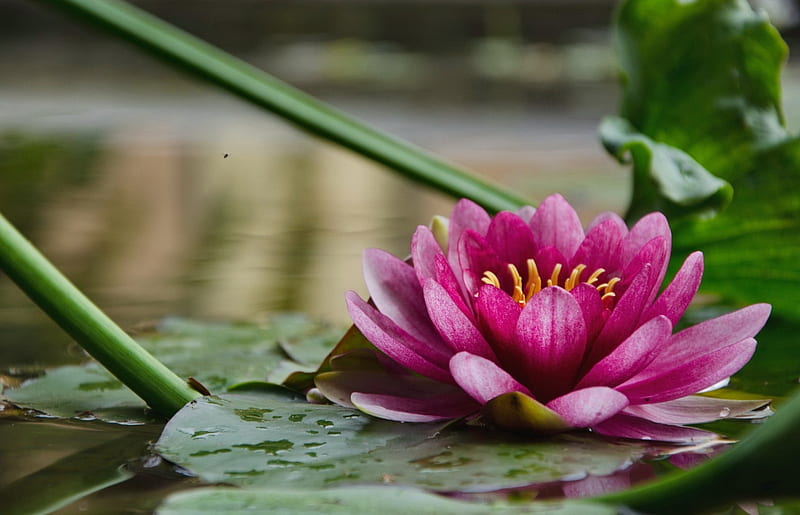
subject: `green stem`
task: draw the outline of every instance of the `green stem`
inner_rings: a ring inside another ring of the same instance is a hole
[[[591,500],[628,506],[638,512],[649,513],[698,513],[740,500],[764,500],[799,495],[800,489],[797,480],[797,458],[800,454],[800,439],[797,434],[800,423],[800,393],[796,393],[779,411],[732,448],[716,458],[685,472],[678,472],[657,481],[625,491],[596,498]]]
[[[0,268],[44,311],[91,355],[156,411],[165,416],[170,416],[176,412],[186,403],[200,396],[184,381],[146,351],[108,317],[73,285],[0,214]]]
[[[491,211],[514,209],[529,202],[517,195],[441,160],[423,150],[371,128],[357,121],[229,54],[133,6],[117,0],[41,0],[79,16],[139,46],[159,58],[179,66],[188,71],[286,119],[313,134],[341,145],[378,162],[412,179],[454,196],[470,198]]]

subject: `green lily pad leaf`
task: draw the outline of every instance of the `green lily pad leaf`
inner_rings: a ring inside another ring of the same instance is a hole
[[[205,488],[182,492],[170,496],[157,510],[158,515],[262,513],[283,513],[295,515],[378,513],[385,515],[404,515],[411,513],[418,515],[455,515],[491,513],[501,515],[540,513],[563,515],[612,515],[618,511],[610,506],[574,501],[556,501],[515,504],[502,503],[484,504],[452,499],[410,488],[363,486],[316,491],[277,489],[246,490],[230,488]]]
[[[652,198],[633,198],[633,204],[645,204],[666,214],[672,218],[690,213],[706,217],[719,211],[730,203],[733,193],[730,184],[712,175],[688,154],[674,147],[656,142],[636,131],[630,123],[624,119],[616,117],[608,117],[601,122],[600,131],[601,140],[608,151],[623,163],[632,161],[634,177],[634,193]],[[639,183],[652,183],[652,188],[649,184],[643,185]]]
[[[628,217],[633,221],[649,211],[665,209],[672,223],[674,259],[672,266],[677,268],[682,257],[697,249],[704,251],[706,266],[702,288],[738,303],[771,302],[776,313],[800,318],[800,162],[800,141],[786,131],[780,105],[780,70],[787,53],[786,46],[764,15],[755,13],[744,0],[683,1],[679,0],[629,0],[622,3],[616,19],[615,36],[622,67],[624,87],[621,116],[626,122],[606,121],[600,131],[615,157],[627,143],[634,162],[634,191]],[[658,154],[668,154],[672,160],[681,152],[682,170],[689,170],[690,182],[678,182],[678,195],[691,197],[691,188],[707,201],[685,207],[674,202],[675,191],[664,187],[664,175]],[[710,196],[715,182],[710,177],[729,183],[735,191],[729,207],[710,217],[723,204],[725,188]]]
[[[280,315],[272,317],[267,325],[244,323],[209,323],[176,318],[166,319],[158,325],[156,332],[138,337],[138,341],[156,357],[180,376],[195,378],[213,393],[224,391],[232,385],[253,380],[283,380],[290,372],[300,369],[313,370],[318,362],[322,360],[340,335],[340,330],[313,321],[303,315]],[[142,401],[98,364],[90,363],[83,366],[67,366],[50,370],[43,376],[27,382],[17,388],[5,391],[3,395],[13,403],[60,417],[96,418],[110,422],[131,423],[143,423],[151,420]]]
[[[49,371],[46,375],[26,383],[16,389],[5,392],[4,396],[16,404],[22,406],[43,412],[50,416],[88,420],[99,419],[117,423],[130,424],[140,424],[155,421],[155,415],[149,415],[142,400],[97,363],[91,363],[84,366],[64,366]]]
[[[326,355],[341,334],[341,329],[314,321],[302,314],[276,315],[264,325],[248,323],[211,323],[172,318],[164,320],[153,334],[139,338],[139,342],[165,364],[181,376],[194,376],[212,392],[224,391],[230,385],[249,380],[271,379],[279,382],[286,377],[272,377],[275,370],[288,364],[291,370],[316,366]]]
[[[472,427],[435,424],[404,424],[376,419],[354,410],[331,405],[317,405],[300,402],[279,394],[249,392],[201,399],[189,404],[169,421],[156,445],[158,452],[167,459],[184,467],[208,482],[222,482],[244,487],[297,488],[313,489],[368,484],[387,484],[413,486],[436,491],[482,492],[521,487],[565,479],[578,479],[588,475],[609,475],[645,455],[647,448],[643,443],[613,442],[587,434],[570,434],[547,438],[539,438]]]

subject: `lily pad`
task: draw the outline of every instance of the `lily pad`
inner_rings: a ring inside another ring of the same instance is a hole
[[[177,493],[169,497],[156,511],[159,515],[262,513],[302,515],[369,513],[380,513],[384,515],[404,515],[411,513],[418,515],[457,515],[490,513],[501,515],[543,513],[562,515],[610,515],[617,513],[617,509],[604,505],[573,501],[556,501],[519,504],[496,504],[474,503],[448,498],[409,488],[367,486],[342,488],[310,492],[306,490],[269,489],[247,490],[228,488],[206,488]]]
[[[572,434],[538,439],[525,435],[489,431],[475,427],[434,424],[403,424],[375,419],[357,411],[330,405],[313,405],[284,394],[252,392],[198,400],[189,404],[170,420],[156,445],[162,456],[191,471],[207,482],[222,482],[244,487],[299,488],[315,489],[359,484],[387,484],[413,486],[435,491],[486,492],[569,479],[579,479],[587,475],[607,475],[627,466],[647,453],[645,444],[614,442],[587,434]]]
[[[157,327],[157,331],[139,337],[138,341],[156,357],[179,375],[185,377],[192,376],[214,393],[218,393],[237,383],[263,379],[281,380],[292,371],[303,369],[313,370],[324,357],[339,337],[341,330],[313,321],[304,315],[277,315],[265,325],[246,323],[209,323],[176,318],[165,319]],[[111,422],[133,423],[151,421],[143,402],[97,363],[90,363],[83,366],[67,366],[49,370],[44,376],[28,381],[19,387],[5,391],[3,396],[18,405],[38,410],[53,416],[63,417],[96,418]]]
[[[97,363],[92,363],[82,366],[64,366],[49,371],[45,376],[29,381],[18,388],[5,392],[5,396],[15,404],[43,412],[50,416],[88,420],[99,419],[117,423],[139,424],[154,421],[156,417],[146,412],[144,402]]]

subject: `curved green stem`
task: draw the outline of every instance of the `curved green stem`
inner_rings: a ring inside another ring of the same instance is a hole
[[[165,416],[171,416],[188,402],[201,396],[184,381],[146,351],[87,298],[17,231],[4,217],[0,214],[0,268],[44,311],[91,355],[156,411]]]
[[[258,106],[271,111],[311,133],[341,145],[376,161],[405,176],[454,196],[470,198],[491,211],[513,209],[528,203],[524,198],[454,166],[417,147],[383,133],[355,120],[231,55],[135,7],[118,0],[41,0],[85,19],[139,46],[155,56],[178,66]]]

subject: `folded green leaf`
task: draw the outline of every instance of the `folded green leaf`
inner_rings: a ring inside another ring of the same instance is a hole
[[[628,0],[621,5],[616,20],[615,34],[625,83],[621,114],[624,121],[607,120],[600,129],[606,146],[618,159],[629,151],[634,164],[634,189],[628,218],[636,218],[651,210],[662,209],[669,213],[674,235],[674,266],[684,256],[697,249],[704,251],[706,267],[702,288],[738,302],[770,302],[777,313],[800,318],[800,178],[800,144],[786,131],[780,107],[780,69],[788,49],[764,15],[755,13],[744,0],[713,0],[689,2],[677,0]],[[734,188],[733,200],[722,212],[730,192],[722,180]]]
[[[633,162],[634,196],[632,206],[647,206],[647,211],[656,210],[663,212],[673,219],[690,214],[695,216],[706,217],[715,214],[726,207],[730,203],[733,192],[731,186],[725,181],[714,176],[688,154],[672,146],[654,141],[639,132],[626,120],[618,117],[606,117],[600,125],[600,135],[605,148],[622,163]],[[645,213],[630,213],[635,216]]]

